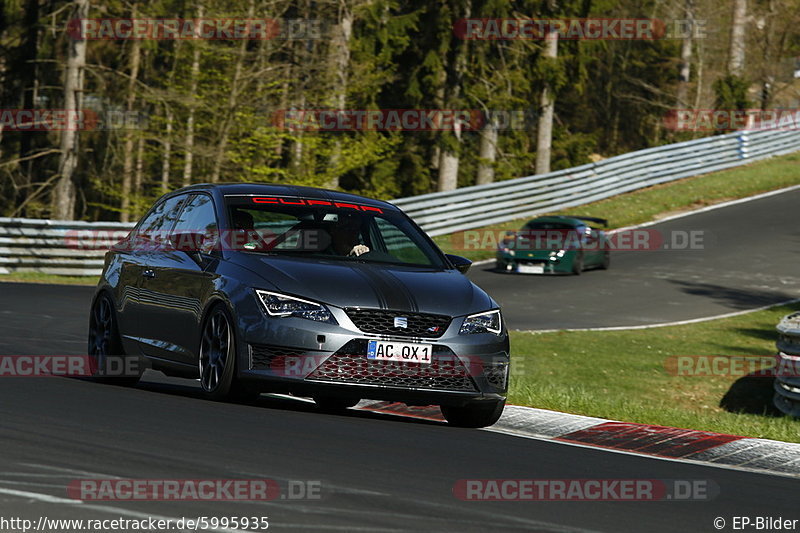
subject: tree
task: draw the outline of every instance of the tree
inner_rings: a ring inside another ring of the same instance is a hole
[[[535,174],[543,174],[550,171],[553,117],[555,105],[555,90],[553,81],[547,80],[541,92],[539,111],[540,112],[537,130],[536,161]],[[559,36],[558,32],[547,34],[543,61],[555,63],[557,59],[558,44]]]
[[[61,132],[60,155],[57,180],[53,195],[53,217],[57,219],[72,219],[74,214],[76,195],[75,184],[73,180],[79,157],[79,137],[77,129],[78,124],[74,123]],[[64,108],[69,112],[80,113],[82,109],[83,78],[86,59],[86,49],[87,41],[83,39],[70,39],[68,45],[68,53],[64,84]],[[88,17],[89,4],[87,0],[73,0],[73,6],[74,18],[83,19]]]
[[[134,148],[135,138],[133,129],[126,130],[124,145],[124,157],[122,176],[120,222],[126,222],[130,221],[131,189],[134,179]],[[136,95],[137,91],[136,86],[138,80],[141,60],[141,40],[136,39],[131,42],[131,49],[129,53],[129,74],[125,109],[127,113],[131,113],[135,110]],[[138,17],[135,3],[131,11],[132,19]]]

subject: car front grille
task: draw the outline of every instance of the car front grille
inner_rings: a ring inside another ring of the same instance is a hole
[[[344,384],[352,384],[465,392],[476,392],[477,388],[467,369],[448,347],[434,345],[431,364],[422,364],[375,360],[371,360],[366,358],[367,340],[357,339],[349,342],[325,361],[306,378],[310,380],[335,381]]]
[[[302,355],[306,351],[299,349],[274,345],[252,344],[250,346],[251,360],[250,369],[265,370],[276,368],[276,361],[288,357],[294,357]]]
[[[365,333],[414,337],[420,337],[437,338],[442,336],[451,322],[451,317],[444,315],[373,309],[345,308],[347,315],[360,330]],[[403,322],[407,327],[402,327]]]

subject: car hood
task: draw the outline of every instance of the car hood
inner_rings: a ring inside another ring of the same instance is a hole
[[[382,308],[403,311],[433,313],[457,316],[478,312],[497,307],[496,303],[481,289],[472,283],[466,276],[455,270],[440,271],[415,267],[409,267],[352,261],[323,260],[306,258],[267,256],[245,253],[239,253],[235,259],[236,263],[256,274],[266,282],[262,287],[340,307]]]

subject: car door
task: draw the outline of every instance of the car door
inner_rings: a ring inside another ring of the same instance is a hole
[[[168,249],[168,241],[169,233],[174,225],[185,201],[189,199],[187,194],[166,197],[154,210],[156,214],[148,224],[143,226],[140,235],[140,242],[143,264],[137,296],[135,319],[135,323],[132,328],[140,344],[142,352],[146,355],[153,355],[153,346],[160,341],[153,335],[155,325],[161,321],[165,320],[165,303],[160,299],[158,294],[153,292],[153,288],[148,282],[155,276],[153,264],[160,261],[159,257]]]
[[[158,247],[161,237],[167,211],[173,208],[176,200],[169,198],[157,202],[137,225],[126,240],[118,244],[120,269],[117,296],[120,332],[127,348],[135,346],[141,352],[143,338],[148,320],[146,300],[142,293],[148,261],[153,249]]]
[[[172,237],[179,236],[178,242],[190,242],[180,236],[203,234],[206,242],[197,251],[177,248],[170,242],[165,243],[163,248],[151,254],[148,264],[150,276],[144,280],[144,286],[151,299],[152,307],[149,313],[147,355],[189,365],[196,365],[197,350],[201,316],[205,303],[213,290],[214,271],[210,268],[218,259],[214,251],[218,227],[212,198],[209,194],[197,193],[186,197],[175,217],[175,223],[169,232]]]

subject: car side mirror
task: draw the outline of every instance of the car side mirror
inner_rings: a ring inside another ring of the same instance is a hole
[[[472,265],[472,261],[463,257],[455,255],[450,254],[446,254],[447,258],[450,262],[457,270],[463,274],[466,274]]]
[[[205,240],[205,235],[201,233],[194,233],[187,232],[183,233],[178,233],[170,235],[169,239],[170,243],[175,250],[182,251],[189,254],[196,254],[201,250]]]

